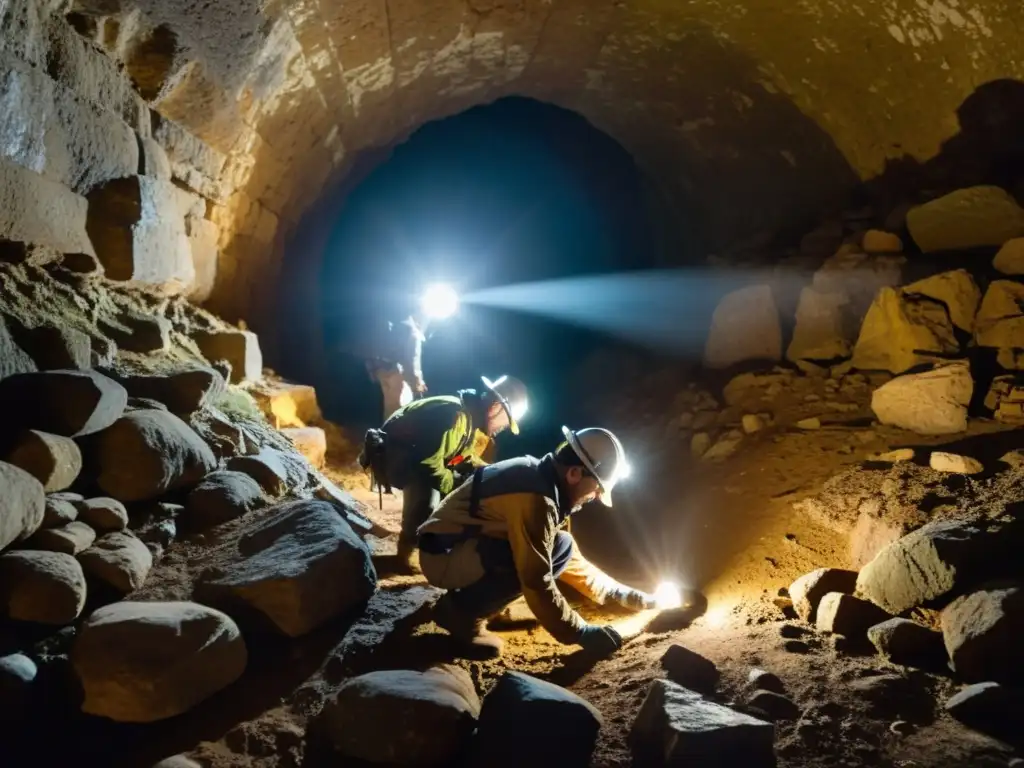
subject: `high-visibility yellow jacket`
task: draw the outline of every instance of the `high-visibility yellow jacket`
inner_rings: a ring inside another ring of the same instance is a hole
[[[527,604],[543,627],[559,642],[569,644],[579,642],[581,630],[588,625],[557,588],[552,565],[552,549],[557,532],[566,525],[572,511],[563,500],[553,455],[549,454],[540,459],[528,456],[498,462],[484,469],[479,482],[477,508],[473,509],[473,482],[466,482],[445,499],[419,529],[420,534],[438,534],[449,541],[476,536],[489,536],[508,540]],[[612,578],[584,558],[574,540],[569,565],[557,578],[596,603],[604,603],[607,598],[625,595],[634,591]]]

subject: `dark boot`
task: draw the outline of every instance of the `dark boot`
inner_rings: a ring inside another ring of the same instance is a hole
[[[466,658],[477,659],[492,659],[501,656],[504,641],[497,635],[487,630],[487,618],[473,616],[458,606],[453,593],[446,593],[434,606],[434,620],[441,628],[446,630],[459,645]]]

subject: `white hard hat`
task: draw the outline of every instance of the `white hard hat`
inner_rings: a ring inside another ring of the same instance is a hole
[[[517,378],[504,375],[495,381],[492,381],[486,377],[481,377],[482,381],[486,388],[496,396],[508,415],[510,431],[514,434],[519,435],[519,422],[526,413],[528,406],[527,390],[524,384]]]
[[[600,499],[608,507],[612,506],[612,491],[616,483],[630,474],[630,469],[622,444],[611,431],[601,428],[586,428],[575,432],[564,425],[562,431],[570,446],[588,470],[595,476],[602,490]]]

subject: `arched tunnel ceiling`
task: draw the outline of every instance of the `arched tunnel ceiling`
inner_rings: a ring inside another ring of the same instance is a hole
[[[976,88],[992,80],[1024,77],[1024,57],[1019,56],[1024,6],[1016,0],[303,0],[73,0],[97,40],[122,61],[157,112],[187,127],[217,151],[210,175],[219,176],[214,217],[222,227],[227,266],[237,272],[231,295],[276,265],[269,254],[298,223],[304,210],[345,174],[363,149],[391,145],[424,123],[506,95],[525,95],[577,111],[622,143],[665,195],[692,209],[710,244],[723,244],[784,220],[883,172],[892,159],[929,160],[958,129],[957,109]]]

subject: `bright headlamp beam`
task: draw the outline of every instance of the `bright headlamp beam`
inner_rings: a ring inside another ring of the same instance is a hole
[[[450,285],[442,283],[428,285],[421,298],[421,306],[424,313],[427,317],[438,320],[448,318],[458,310],[459,300],[457,293]]]
[[[655,590],[654,595],[659,610],[664,610],[678,608],[682,606],[682,600],[679,587],[674,582],[668,581],[664,581],[659,584]]]

